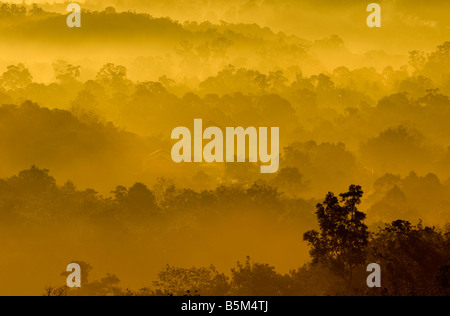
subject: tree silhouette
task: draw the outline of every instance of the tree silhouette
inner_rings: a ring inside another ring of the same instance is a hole
[[[417,225],[412,225],[409,221],[397,220],[390,224],[386,224],[385,227],[375,234],[370,243],[370,247],[369,252],[371,256],[370,261],[375,260],[379,261],[384,268],[383,285],[390,295],[441,295],[448,291],[449,285],[448,263],[450,258],[450,254],[448,249],[448,238],[439,230],[433,227],[424,226],[421,222]]]
[[[160,295],[181,296],[196,296],[203,295],[208,296],[215,295],[221,296],[226,295],[229,289],[228,278],[223,274],[218,272],[214,266],[212,266],[205,268],[194,268],[187,269],[174,267],[167,265],[163,270],[158,273],[158,281],[154,281],[154,285]]]
[[[244,296],[261,296],[286,295],[291,280],[288,275],[282,275],[277,273],[274,267],[267,264],[251,263],[249,256],[244,264],[238,262],[237,267],[232,269],[231,291],[233,295]]]
[[[21,63],[17,65],[11,65],[7,67],[7,71],[3,73],[3,74],[0,78],[0,85],[7,89],[11,90],[13,89],[24,88],[29,85],[32,81],[32,77],[30,71]]]
[[[70,64],[65,61],[61,60],[57,60],[53,65],[54,70],[56,79],[61,83],[64,84],[74,84],[74,83],[80,76],[80,70],[81,66],[75,66]]]
[[[130,89],[131,83],[127,77],[127,69],[125,66],[112,64],[113,63],[107,63],[100,69],[96,76],[96,81],[103,85],[105,87],[110,89],[111,93],[115,94],[119,93],[121,94],[125,93]]]
[[[364,250],[368,243],[369,236],[368,227],[363,223],[367,216],[362,212],[358,211],[357,206],[361,204],[361,200],[363,193],[361,186],[351,185],[348,192],[340,195],[340,199],[332,193],[327,194],[325,201],[321,204],[318,204],[316,213],[320,229],[320,232],[313,230],[304,234],[304,240],[308,242],[312,248],[310,252],[314,265],[319,263],[328,265],[333,270],[341,274],[348,282],[351,286],[354,267],[364,262],[365,256]]]

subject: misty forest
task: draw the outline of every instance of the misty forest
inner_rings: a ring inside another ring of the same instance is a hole
[[[367,29],[365,6],[348,1],[276,0],[216,0],[114,1],[86,0],[82,5],[82,28],[66,27],[67,3],[0,3],[0,294],[59,296],[86,295],[152,296],[391,295],[450,295],[450,27],[446,13],[450,4],[432,0],[411,5],[405,0],[380,2],[386,13],[381,30]],[[280,126],[280,167],[276,174],[261,174],[259,163],[173,163],[171,131],[178,126],[193,127],[194,119],[203,119],[205,126]],[[65,286],[67,264],[74,262],[82,267],[82,288],[73,290]],[[367,264],[378,263],[382,268],[382,288],[367,288]]]

